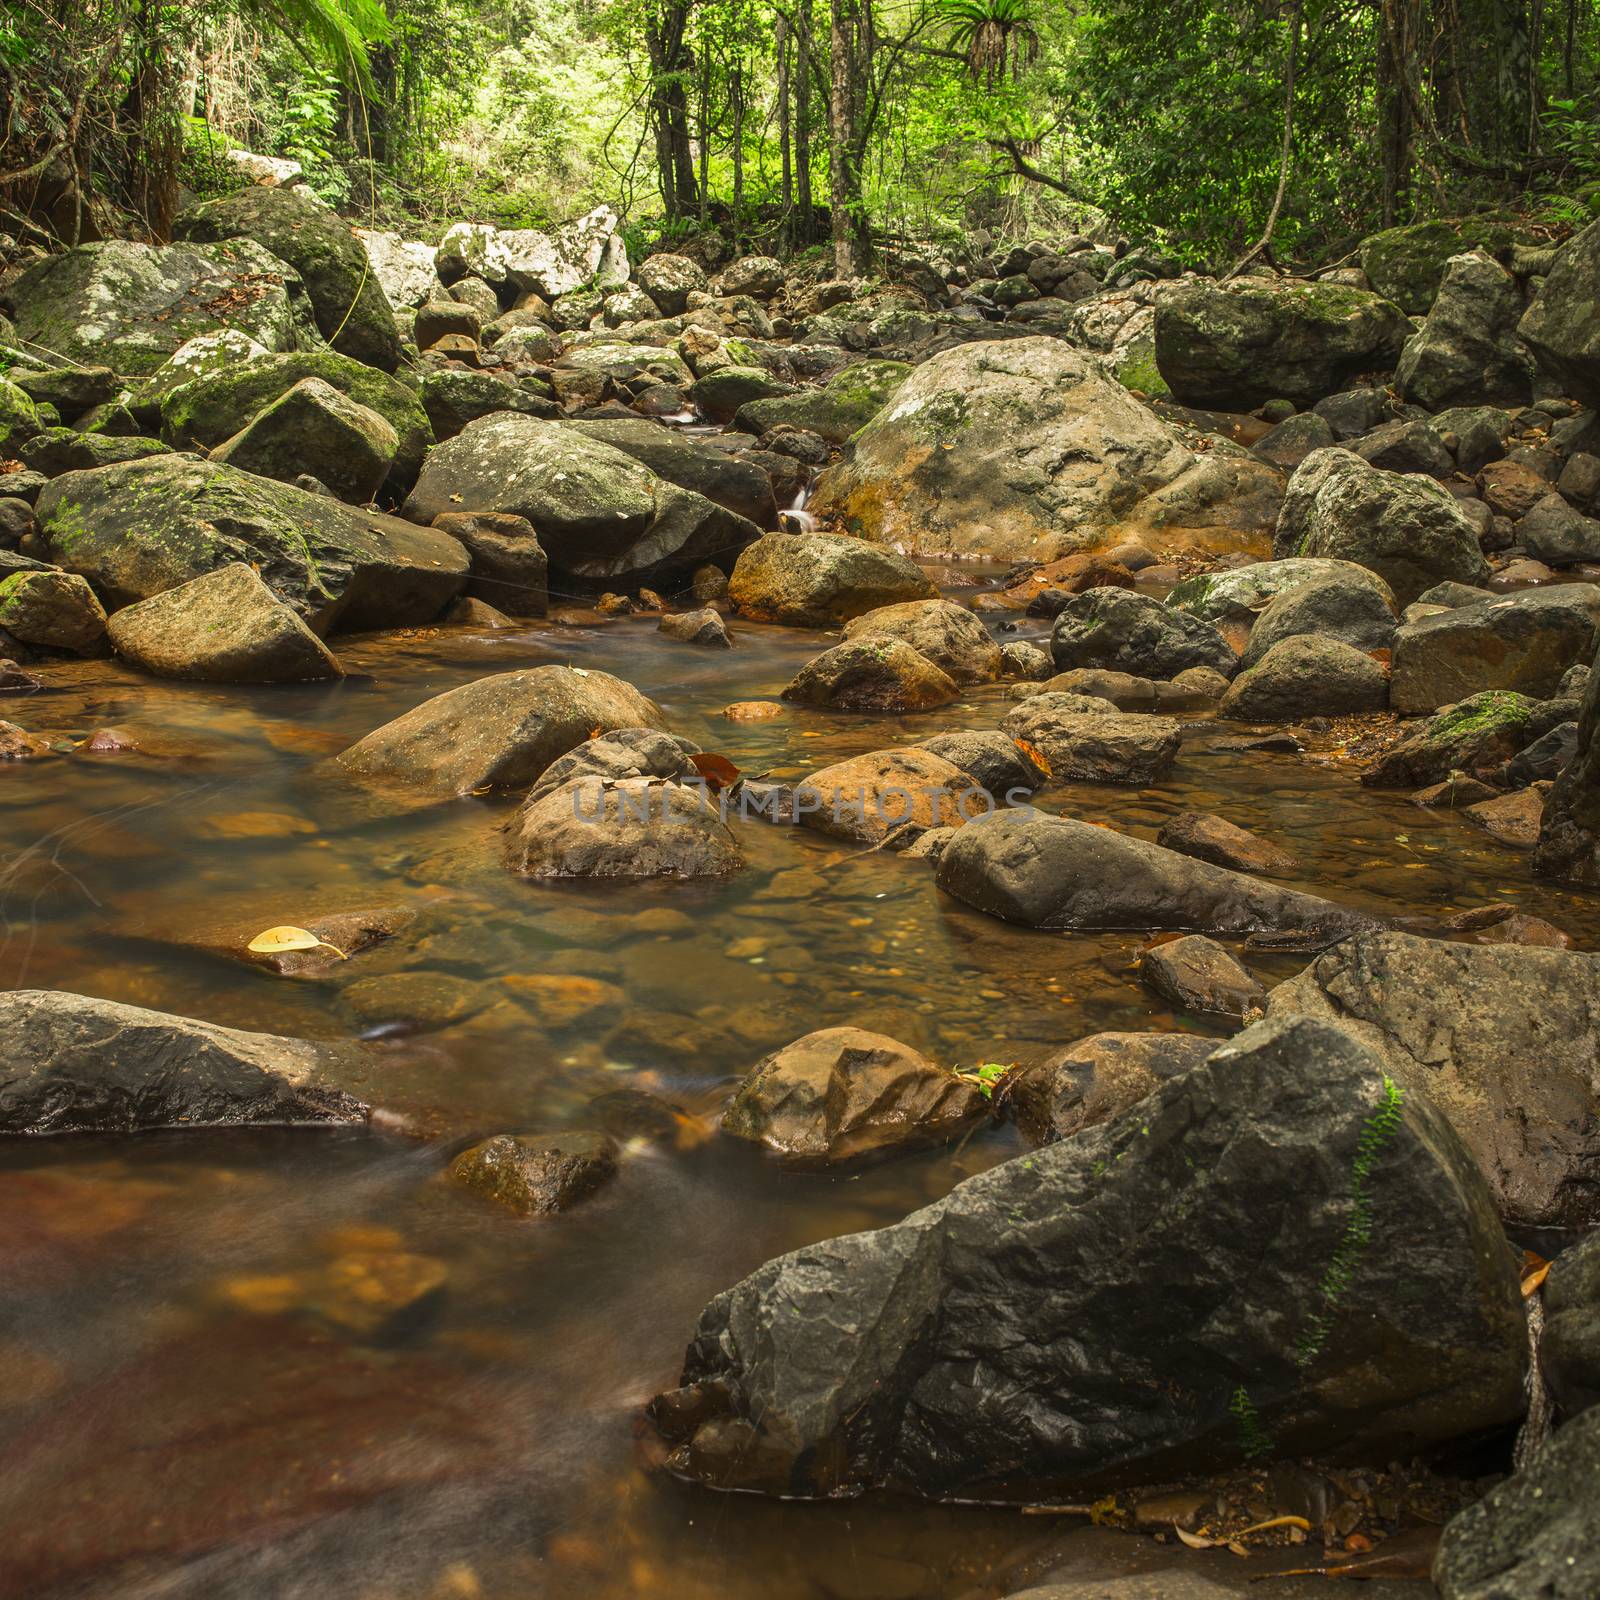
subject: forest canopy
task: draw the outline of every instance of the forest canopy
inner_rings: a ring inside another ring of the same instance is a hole
[[[711,227],[752,248],[801,250],[830,243],[841,266],[863,267],[887,242],[961,237],[974,228],[1016,237],[1104,220],[1196,265],[1222,266],[1270,227],[1277,259],[1332,258],[1377,226],[1514,204],[1586,221],[1600,192],[1600,29],[1591,0],[651,0],[6,0],[0,33],[1,197],[11,215],[66,240],[123,230],[164,238],[184,190],[203,194],[241,182],[232,149],[296,160],[317,192],[350,215],[436,233],[457,219],[535,226],[607,202],[621,213],[636,251]]]

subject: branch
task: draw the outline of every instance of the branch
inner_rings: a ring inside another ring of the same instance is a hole
[[[984,141],[991,147],[1009,157],[1014,174],[1075,199],[1079,198],[1075,190],[1067,183],[1033,165],[1023,154],[1018,139],[1008,135],[1001,138],[991,138]]]
[[[1261,236],[1234,264],[1221,281],[1226,282],[1238,276],[1247,265],[1269,249],[1281,211],[1292,166],[1294,118],[1294,99],[1297,59],[1300,45],[1303,7],[1302,0],[1295,0],[1292,10],[1292,19],[1285,74],[1284,121],[1277,186],[1272,205]]]

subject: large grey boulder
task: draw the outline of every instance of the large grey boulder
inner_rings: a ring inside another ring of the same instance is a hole
[[[1221,451],[1203,458],[1186,448],[1176,432],[1099,369],[1091,357],[1052,337],[964,344],[942,352],[918,367],[854,439],[847,457],[819,478],[812,508],[868,539],[913,551],[1048,561],[1100,543],[1108,530],[1130,519],[1149,525],[1168,516],[1193,527],[1216,521],[1255,527],[1262,513],[1242,501],[1278,475],[1259,463]]]
[[[1422,1087],[1451,1122],[1482,1168],[1505,1218],[1520,1225],[1583,1228],[1600,1224],[1600,957],[1561,950],[1508,945],[1455,944],[1387,932],[1368,932],[1321,953],[1303,972],[1273,989],[1266,1008],[1270,1017],[1308,1016],[1337,1022],[1378,1054],[1390,1076],[1408,1089]]]
[[[273,593],[300,614],[317,633],[416,625],[433,621],[466,584],[469,564],[465,548],[443,533],[188,455],[170,454],[53,479],[40,495],[37,510],[50,559],[85,578],[112,607],[140,601],[236,562],[254,566]]]
[[[1425,476],[1396,474],[1372,466],[1351,451],[1335,448],[1313,452],[1290,478],[1274,540],[1275,556],[1324,557],[1353,561],[1379,574],[1403,608],[1436,583],[1447,580],[1480,586],[1490,574],[1473,524],[1448,490]]]
[[[435,296],[440,287],[435,262],[438,249],[423,242],[406,240],[397,232],[356,228],[353,232],[367,254],[369,264],[390,305],[397,310],[417,307]]]
[[[1298,588],[1332,578],[1343,578],[1364,584],[1378,593],[1392,614],[1396,609],[1393,594],[1377,574],[1354,562],[1324,558],[1286,557],[1198,575],[1182,580],[1168,593],[1165,603],[1169,608],[1183,610],[1214,624],[1226,622],[1253,622],[1276,598]]]
[[[138,1007],[56,991],[22,990],[0,994],[0,1134],[121,1133],[164,1128],[249,1124],[363,1124],[368,1108],[339,1085],[359,1078],[366,1063],[363,1047],[238,1031]]]
[[[806,627],[831,627],[878,608],[903,602],[938,599],[938,589],[921,569],[907,558],[851,537],[819,534],[792,535],[766,534],[739,553],[730,578],[729,595],[740,614],[754,620]]]
[[[688,295],[706,289],[707,279],[699,265],[685,256],[664,252],[646,258],[637,269],[637,282],[664,316],[675,316],[685,311]]]
[[[1600,585],[1570,584],[1485,601],[1425,617],[1396,630],[1392,641],[1391,704],[1403,717],[1429,713],[1485,690],[1513,690],[1541,700],[1554,697],[1567,670],[1593,659],[1600,627]]]
[[[250,566],[236,562],[116,612],[109,623],[110,640],[118,655],[156,677],[194,681],[240,683],[292,683],[342,678],[342,666],[293,609],[279,600]]]
[[[360,505],[371,501],[391,470],[398,447],[397,432],[380,414],[352,400],[318,377],[303,378],[211,453],[211,461],[289,483],[308,473],[346,502]]]
[[[17,335],[27,348],[49,353],[52,359],[89,365],[104,364],[126,377],[154,373],[190,339],[222,329],[237,330],[271,351],[292,351],[315,336],[305,284],[288,265],[251,240],[235,239],[210,245],[178,244],[159,246],[114,239],[83,245],[35,263],[9,288]]]
[[[174,230],[178,239],[216,244],[247,239],[295,269],[305,286],[320,334],[339,352],[387,372],[399,365],[401,350],[393,310],[350,225],[333,210],[300,190],[254,186],[196,205],[179,216]]]
[[[942,890],[983,912],[1023,926],[1056,930],[1177,930],[1228,933],[1292,930],[1335,939],[1375,925],[1372,917],[1318,897],[1273,885],[1092,824],[1014,809],[977,819],[961,829],[940,858],[935,881]]]
[[[1378,661],[1364,651],[1333,638],[1301,633],[1280,640],[1232,682],[1218,709],[1221,717],[1249,722],[1299,721],[1312,716],[1340,716],[1380,711],[1388,704],[1388,672]]]
[[[772,1261],[707,1305],[686,1355],[681,1385],[651,1405],[678,1471],[718,1487],[815,1498],[886,1485],[931,1496],[1013,1501],[1077,1499],[1096,1487],[1333,1451],[1387,1461],[1520,1417],[1526,1345],[1515,1260],[1472,1159],[1423,1092],[1398,1089],[1368,1050],[1336,1028],[1303,1020],[1256,1025],[1113,1121],[968,1179],[943,1199],[888,1227],[821,1242]]]
[[[216,449],[306,378],[317,378],[364,408],[374,411],[396,431],[396,448],[386,484],[387,503],[398,502],[414,482],[435,436],[418,391],[398,378],[336,352],[323,350],[229,358],[216,367],[206,360],[194,370],[174,374],[179,380],[163,388],[159,398],[162,437],[176,449]]]
[[[663,480],[695,493],[765,530],[776,526],[777,511],[770,477],[756,465],[735,458],[723,449],[653,420],[641,418],[569,422],[567,426],[585,437],[601,441],[640,462]]]
[[[1173,396],[1184,403],[1226,410],[1246,411],[1277,397],[1307,406],[1345,387],[1359,374],[1392,368],[1413,328],[1399,307],[1368,291],[1327,284],[1269,284],[1247,279],[1224,285],[1206,279],[1165,291],[1155,303],[1155,361]]]
[[[1560,249],[1550,273],[1519,324],[1518,333],[1531,350],[1542,372],[1567,392],[1591,404],[1600,404],[1600,222],[1592,222]]]
[[[432,451],[405,505],[406,515],[424,523],[449,512],[502,512],[525,517],[536,529],[552,569],[586,581],[634,586],[685,577],[704,561],[727,557],[759,537],[759,527],[702,496],[667,482],[623,450],[565,425],[510,412],[482,416]]]
[[[1600,1409],[1594,1409],[1559,1430],[1524,1467],[1446,1525],[1432,1574],[1442,1600],[1590,1600],[1600,1592],[1600,1541],[1595,1538],[1595,1484],[1600,1481]]]
[[[1525,404],[1530,397],[1533,362],[1516,329],[1523,312],[1523,296],[1515,278],[1485,253],[1479,250],[1451,258],[1437,297],[1422,329],[1408,340],[1396,366],[1395,387],[1403,397],[1434,411],[1469,404]]]
[[[1051,653],[1058,672],[1081,668],[1102,668],[1154,679],[1170,679],[1189,668],[1204,667],[1230,678],[1238,668],[1238,656],[1216,629],[1187,611],[1168,608],[1153,597],[1119,587],[1103,587],[1065,596],[1051,635]]]
[[[552,229],[511,229],[492,232],[498,262],[503,263],[502,280],[521,290],[551,300],[589,285],[602,291],[627,284],[629,273],[627,251],[616,212],[601,204],[582,216]],[[453,228],[441,243],[441,265],[453,233]]]
[[[553,761],[600,731],[663,727],[661,709],[626,682],[607,673],[563,666],[545,666],[484,677],[436,696],[365,736],[336,757],[338,768],[358,779],[387,781],[446,794],[467,794],[486,789],[513,792],[528,789]]]
[[[1339,562],[1333,574],[1282,589],[1255,618],[1240,664],[1246,669],[1254,667],[1273,646],[1296,635],[1313,635],[1369,651],[1389,648],[1398,622],[1387,586],[1363,569]]]
[[[1539,498],[1515,524],[1515,539],[1533,559],[1557,566],[1600,560],[1600,520],[1584,515],[1558,492],[1553,490]]]

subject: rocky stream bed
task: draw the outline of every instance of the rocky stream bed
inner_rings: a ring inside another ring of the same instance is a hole
[[[1322,282],[1206,281],[1118,240],[895,259],[885,282],[845,284],[767,259],[628,261],[609,213],[550,235],[459,225],[437,247],[356,231],[297,191],[259,187],[186,213],[176,243],[10,252],[0,424],[0,1593],[45,1597],[827,1597],[831,1600],[1173,1600],[1318,1594],[1340,1566],[1382,1598],[1591,1600],[1600,1589],[1600,1249],[1600,529],[1600,224],[1566,242],[1384,237]]]

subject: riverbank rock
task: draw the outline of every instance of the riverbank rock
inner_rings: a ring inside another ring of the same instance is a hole
[[[456,1157],[447,1171],[451,1182],[520,1216],[550,1216],[563,1212],[600,1189],[617,1174],[616,1147],[604,1134],[579,1130],[552,1134],[500,1134],[471,1147]]]
[[[1383,471],[1344,448],[1314,451],[1290,478],[1274,542],[1276,555],[1350,560],[1379,574],[1403,608],[1442,580],[1480,586],[1490,574],[1474,525],[1449,491],[1426,477]]]
[[[911,376],[913,368],[902,362],[882,359],[856,362],[834,375],[821,386],[751,400],[737,408],[733,426],[745,432],[760,435],[777,428],[794,428],[813,433],[828,443],[842,445],[877,416]]]
[[[1310,716],[1340,716],[1382,710],[1388,703],[1389,688],[1388,673],[1370,654],[1337,640],[1310,634],[1296,634],[1279,641],[1234,680],[1220,704],[1219,714],[1225,718],[1249,722],[1301,721]]]
[[[369,734],[335,758],[339,768],[354,778],[386,780],[447,794],[466,794],[485,789],[513,792],[527,789],[559,757],[600,732],[634,728],[662,729],[662,710],[624,681],[606,673],[563,666],[546,666],[485,677],[434,697]]]
[[[1391,1077],[1406,1088],[1423,1087],[1477,1159],[1506,1219],[1521,1225],[1582,1228],[1600,1224],[1600,958],[1566,951],[1504,945],[1467,945],[1371,931],[1322,953],[1302,973],[1273,989],[1267,1006],[1269,1017],[1307,1016],[1335,1021],[1377,1054]]]
[[[343,501],[358,505],[371,501],[389,474],[399,445],[395,429],[378,413],[350,399],[319,378],[304,378],[211,452],[210,461],[289,483],[309,473]]]
[[[997,681],[1001,672],[1001,648],[979,618],[971,611],[946,599],[908,602],[877,608],[847,622],[843,630],[846,641],[870,634],[901,639],[931,661],[959,685]]]
[[[151,245],[117,239],[84,244],[36,263],[10,287],[18,339],[63,361],[108,366],[125,377],[154,373],[190,339],[226,328],[239,331],[269,350],[292,351],[304,342],[312,318],[305,285],[286,263],[249,240],[236,239],[224,243]]]
[[[1106,783],[1143,787],[1157,783],[1170,772],[1182,745],[1181,727],[1174,719],[1142,713],[1123,714],[1076,694],[1040,694],[1024,700],[1005,717],[1000,727],[1009,738],[1023,742],[1047,761],[1051,781]]]
[[[1600,1404],[1600,1233],[1590,1233],[1557,1255],[1543,1289],[1545,1324],[1539,1347],[1539,1366],[1561,1414],[1571,1419]]]
[[[449,513],[436,518],[433,526],[461,543],[469,554],[471,573],[466,594],[513,616],[545,616],[549,610],[548,559],[533,527],[526,518],[506,513]]]
[[[732,648],[732,641],[720,613],[710,606],[689,611],[663,616],[658,626],[658,632],[677,641],[717,649]]]
[[[1219,1043],[1212,1037],[1181,1033],[1110,1033],[1094,1034],[1008,1076],[1001,1091],[1005,1109],[1031,1141],[1038,1145],[1067,1138],[1116,1118],[1147,1097],[1159,1084],[1202,1065]]]
[[[80,573],[113,608],[135,603],[236,562],[254,566],[268,587],[319,632],[419,625],[434,620],[467,583],[469,562],[463,546],[443,533],[187,455],[170,454],[53,479],[40,494],[37,510],[49,557],[67,570]]]
[[[607,778],[581,775],[552,790],[531,795],[505,830],[501,861],[513,872],[529,878],[719,878],[738,873],[744,862],[738,843],[704,788],[647,777]]]
[[[952,764],[970,776],[998,804],[1023,799],[1045,782],[1049,775],[1037,752],[1026,750],[1007,734],[988,730],[964,730],[934,736],[921,742],[922,747]]]
[[[1398,610],[1387,584],[1368,568],[1352,561],[1286,557],[1184,578],[1168,593],[1165,603],[1171,609],[1185,611],[1213,624],[1254,622],[1274,600],[1302,586],[1333,578],[1344,578],[1365,584],[1379,595],[1392,614]]]
[[[764,1058],[738,1088],[720,1123],[724,1133],[756,1143],[793,1162],[832,1165],[892,1151],[947,1143],[987,1116],[988,1102],[977,1086],[889,1037],[844,1026],[811,1033]]]
[[[1090,823],[1012,810],[982,818],[961,830],[940,859],[935,881],[941,889],[984,913],[1024,926],[1057,930],[1171,929],[1226,934],[1290,929],[1337,939],[1374,925],[1372,917],[1320,898],[1265,883]]]
[[[1279,397],[1306,407],[1347,386],[1360,373],[1391,369],[1414,330],[1401,308],[1368,291],[1327,284],[1270,284],[1244,279],[1226,285],[1204,280],[1171,288],[1156,300],[1154,328],[1155,361],[1174,397],[1185,404],[1230,411],[1247,411]]]
[[[1600,1409],[1594,1409],[1557,1431],[1528,1464],[1446,1525],[1432,1572],[1442,1600],[1587,1600],[1600,1592],[1600,1543],[1594,1536],[1594,1484],[1600,1480]]]
[[[378,414],[396,431],[396,445],[385,491],[396,502],[412,487],[434,438],[431,423],[416,390],[395,377],[328,349],[277,354],[263,353],[202,372],[166,389],[159,398],[162,437],[175,448],[213,450],[248,426],[253,419],[307,378],[319,379],[355,403]]]
[[[679,1471],[715,1486],[814,1498],[887,1485],[931,1496],[1054,1502],[1096,1487],[1332,1450],[1385,1460],[1507,1423],[1521,1414],[1525,1343],[1515,1261],[1474,1164],[1423,1093],[1398,1093],[1369,1052],[1337,1029],[1305,1021],[1257,1025],[1114,1121],[988,1171],[898,1224],[809,1246],[771,1262],[708,1304],[686,1356],[681,1386],[651,1405]]]
[[[514,413],[495,413],[478,419],[432,450],[405,506],[405,515],[423,523],[449,512],[498,512],[523,516],[533,525],[553,569],[578,578],[634,587],[687,576],[705,560],[726,558],[761,535],[757,526],[701,496],[665,481],[624,451],[566,425]]]
[[[116,612],[110,623],[110,640],[119,657],[159,678],[222,683],[290,683],[337,679],[345,675],[337,660],[294,610],[279,600],[250,566],[237,562]]]
[[[797,819],[815,831],[850,842],[877,845],[891,839],[902,849],[930,830],[956,828],[992,809],[993,801],[970,775],[949,760],[922,746],[904,746],[851,757],[819,770],[795,787],[794,802]]]
[[[1452,257],[1424,327],[1407,341],[1396,368],[1395,389],[1405,398],[1436,412],[1458,405],[1525,405],[1531,396],[1533,361],[1516,328],[1525,308],[1522,293],[1514,277],[1481,250]]]
[[[1591,223],[1562,247],[1549,274],[1519,323],[1517,331],[1534,356],[1542,372],[1566,392],[1592,405],[1600,403],[1600,328],[1595,317],[1594,285],[1600,274],[1600,224]]]
[[[577,419],[565,424],[573,431],[611,446],[638,461],[662,479],[701,496],[763,529],[776,527],[777,509],[770,477],[756,465],[730,456],[727,452],[650,418],[588,421]]]
[[[0,1134],[123,1133],[163,1128],[253,1124],[364,1124],[368,1108],[338,1086],[365,1065],[363,1048],[239,1031],[128,1005],[56,991],[22,990],[0,994]]]
[[[304,284],[320,334],[339,352],[390,373],[399,365],[401,350],[393,309],[349,224],[332,209],[299,190],[253,186],[194,206],[180,215],[173,230],[179,239],[213,245],[242,240],[251,241],[294,269]]]
[[[1054,338],[1032,337],[959,346],[936,355],[915,370],[892,399],[855,437],[846,458],[819,478],[811,509],[869,540],[916,552],[1048,561],[1099,545],[1109,529],[1134,516],[1185,526],[1260,526],[1277,509],[1275,486],[1264,511],[1246,504],[1265,478],[1280,481],[1267,467],[1222,453],[1203,462],[1162,422],[1082,353]],[[1142,503],[1159,492],[1171,501]]]
[[[951,702],[959,696],[958,685],[930,660],[900,638],[870,634],[835,645],[804,665],[782,692],[782,698],[818,708],[885,713],[923,712]]]
[[[365,251],[371,268],[391,307],[398,311],[419,306],[439,291],[439,281],[435,264],[437,248],[423,242],[407,240],[397,232],[356,228],[352,232]]]
[[[1185,611],[1173,610],[1152,597],[1119,587],[1102,587],[1065,597],[1051,633],[1051,653],[1058,672],[1079,668],[1103,668],[1155,679],[1169,679],[1190,668],[1203,666],[1230,678],[1238,668],[1238,657],[1224,638],[1210,625]]]
[[[1443,782],[1457,774],[1486,780],[1563,718],[1552,722],[1546,705],[1512,691],[1485,691],[1444,709],[1419,724],[1412,724],[1397,743],[1384,751],[1361,778],[1364,786],[1378,788],[1422,788]]]
[[[1364,652],[1389,649],[1399,622],[1385,585],[1373,575],[1340,562],[1341,572],[1292,586],[1275,595],[1254,620],[1240,664],[1247,669],[1256,665],[1275,644],[1297,635],[1312,635],[1343,643]]]
[[[755,620],[805,627],[832,627],[878,608],[907,601],[939,599],[937,588],[918,566],[908,559],[850,537],[818,534],[788,535],[768,533],[740,552],[729,581],[729,595],[740,614]]]
[[[45,569],[37,571],[24,570],[0,579],[0,633],[35,649],[87,656],[105,654],[107,614],[87,582],[79,575]]]
[[[1403,716],[1426,714],[1485,690],[1511,690],[1542,700],[1555,697],[1565,673],[1575,664],[1587,664],[1594,655],[1600,624],[1600,585],[1570,584],[1488,600],[1425,617],[1396,630],[1392,643],[1391,705]]]

